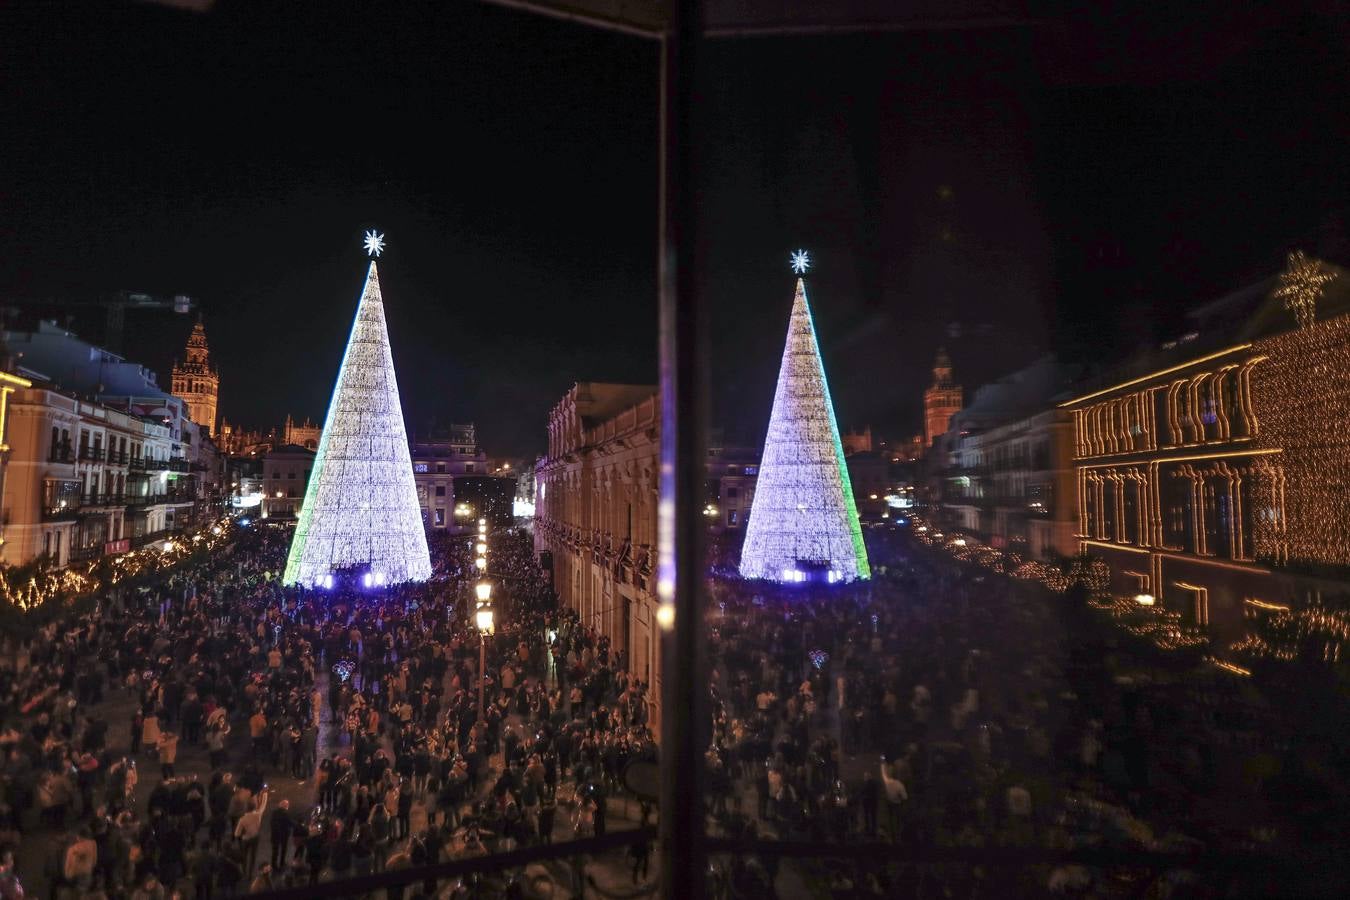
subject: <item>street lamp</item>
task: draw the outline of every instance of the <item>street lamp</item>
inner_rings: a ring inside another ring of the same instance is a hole
[[[480,721],[485,714],[486,641],[486,637],[492,633],[494,628],[494,612],[491,603],[491,584],[486,581],[479,581],[475,587],[477,602],[475,613],[475,624],[480,634],[479,700],[478,708]]]
[[[486,554],[487,550],[487,544],[481,541],[476,544],[476,555],[482,556]]]
[[[485,572],[487,565],[487,561],[485,556],[477,556],[473,565],[481,572]]]
[[[1135,601],[1139,606],[1150,607],[1155,605],[1156,599],[1153,595],[1146,593],[1140,593],[1135,596]]]

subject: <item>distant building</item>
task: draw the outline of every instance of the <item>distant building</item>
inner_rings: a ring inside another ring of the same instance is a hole
[[[10,456],[34,479],[24,483],[23,492],[37,491],[37,480],[45,482],[78,482],[79,504],[69,502],[70,484],[60,486],[64,504],[57,504],[65,517],[77,506],[79,527],[41,528],[38,520],[26,519],[14,533],[35,534],[44,530],[63,543],[62,552],[49,554],[63,563],[116,552],[169,530],[179,530],[208,520],[220,507],[208,483],[218,481],[214,474],[213,448],[202,442],[199,425],[190,420],[187,402],[160,389],[154,371],[87,342],[49,322],[41,322],[33,332],[4,332],[4,342],[19,361],[18,373],[34,383],[21,398],[16,395],[10,401],[26,416],[43,420],[42,434],[25,438],[26,456]],[[10,523],[15,524],[39,503],[6,488],[14,503]],[[35,541],[25,541],[25,548],[13,550],[13,555],[37,554]]]
[[[845,432],[841,436],[841,442],[845,457],[857,453],[866,453],[874,451],[871,426],[866,426],[862,430]]]
[[[322,431],[322,427],[313,423],[307,416],[302,424],[297,424],[289,414],[284,423],[280,442],[285,445],[294,445],[317,451]]]
[[[845,460],[859,516],[863,519],[879,519],[887,512],[886,497],[891,487],[889,456],[879,451],[869,450],[856,452],[846,456]]]
[[[952,416],[961,410],[963,400],[962,387],[953,381],[951,362],[944,348],[940,348],[933,369],[933,383],[924,393],[924,447],[931,447],[937,438],[947,431]]]
[[[548,422],[548,453],[537,461],[535,546],[563,604],[577,610],[583,622],[609,636],[615,650],[623,653],[629,670],[649,686],[650,722],[654,728],[660,719],[661,674],[656,616],[656,524],[661,409],[655,386],[584,382],[576,384],[551,411]]]
[[[314,451],[298,445],[281,445],[264,454],[262,465],[263,493],[261,512],[264,518],[295,518],[301,510],[316,456]]]
[[[1013,550],[1036,559],[1073,555],[1078,551],[1074,531],[1075,487],[1072,454],[1072,423],[1065,413],[1054,408],[1053,399],[1064,396],[1072,372],[1048,357],[977,390],[970,404],[953,416],[947,433],[939,444],[948,450],[940,488],[944,523],[981,537],[995,548]]]
[[[183,400],[187,406],[189,420],[204,427],[211,433],[215,433],[219,382],[219,375],[211,366],[203,322],[199,315],[186,344],[184,361],[173,365],[171,383],[173,395]]]
[[[478,516],[470,511],[467,502],[456,515],[455,477],[481,475],[488,472],[488,458],[478,445],[475,424],[469,423],[436,427],[413,433],[410,439],[410,451],[418,497],[425,523],[432,528],[468,528]]]
[[[761,453],[752,448],[726,446],[719,429],[710,433],[706,466],[707,478],[707,500],[704,511],[711,529],[716,532],[727,530],[743,530],[748,519],[753,500]]]
[[[43,555],[56,567],[123,552],[161,538],[191,522],[195,493],[186,460],[173,449],[180,446],[166,425],[36,382],[7,394],[9,460],[5,479],[3,505],[7,526],[2,551],[3,562],[19,566]]]

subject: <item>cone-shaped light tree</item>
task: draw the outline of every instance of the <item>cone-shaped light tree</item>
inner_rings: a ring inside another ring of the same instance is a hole
[[[427,580],[431,575],[430,559],[414,479],[382,301],[376,261],[372,258],[333,394],[287,562],[283,582],[317,585],[338,569],[357,568],[371,572],[371,584],[388,584]],[[370,232],[365,243],[373,258],[384,247],[380,236]]]
[[[803,280],[798,278],[787,338],[740,562],[741,576],[787,582],[816,581],[842,582],[870,578],[870,569]],[[805,253],[794,257],[794,268],[805,271]]]

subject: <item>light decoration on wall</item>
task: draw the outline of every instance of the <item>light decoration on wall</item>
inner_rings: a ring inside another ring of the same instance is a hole
[[[1350,566],[1350,429],[1345,428],[1350,419],[1350,316],[1344,315],[1259,341],[1256,346],[1263,356],[1251,373],[1252,406],[1261,427],[1253,439],[1255,447],[1283,452],[1263,457],[1253,468],[1252,537],[1256,559],[1277,565],[1304,564],[1338,567]]]
[[[339,373],[290,550],[284,577],[285,584],[315,585],[336,569],[361,567],[380,574],[381,583],[394,584],[431,578],[430,558],[418,500],[382,302],[376,262],[372,258]]]
[[[220,522],[192,536],[190,540],[154,545],[109,557],[104,557],[79,566],[41,570],[25,578],[16,577],[17,570],[7,569],[0,576],[0,603],[7,603],[22,611],[28,611],[54,600],[68,602],[83,596],[102,594],[110,588],[131,578],[166,571],[201,553],[211,554],[232,539],[232,534]]]
[[[1288,256],[1286,269],[1279,277],[1279,283],[1273,294],[1284,301],[1285,308],[1293,313],[1300,328],[1307,328],[1315,322],[1317,302],[1323,294],[1327,284],[1337,276],[1318,260],[1307,256],[1302,250],[1293,250]]]
[[[786,582],[799,580],[803,564],[834,574],[830,581],[846,582],[870,577],[870,568],[803,280],[798,279],[759,475],[748,521],[740,566],[741,576]]]

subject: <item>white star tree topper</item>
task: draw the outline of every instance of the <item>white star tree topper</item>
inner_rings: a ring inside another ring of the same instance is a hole
[[[370,230],[365,233],[364,242],[364,248],[368,254],[373,257],[379,257],[385,246],[384,235],[373,230]]]
[[[800,275],[805,274],[812,264],[808,252],[803,249],[799,249],[791,254],[791,267],[794,273]]]

